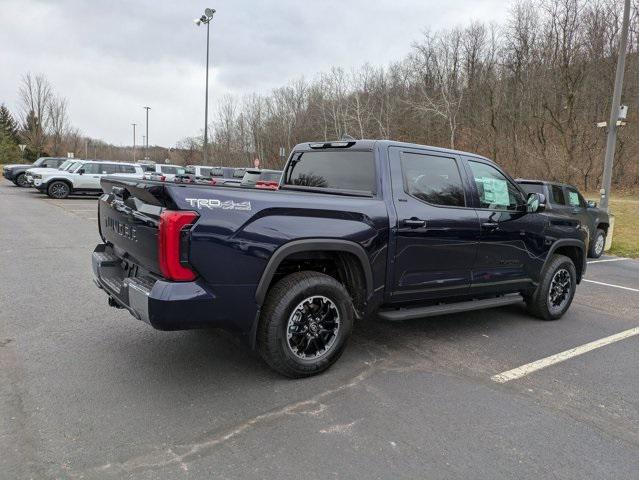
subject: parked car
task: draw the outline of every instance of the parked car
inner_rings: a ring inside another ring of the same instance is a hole
[[[17,186],[25,188],[29,186],[26,175],[26,170],[30,168],[42,167],[47,168],[57,168],[68,159],[59,157],[39,157],[33,164],[29,164],[7,165],[3,167],[3,175],[6,179],[12,181]]]
[[[62,171],[66,171],[73,167],[77,160],[73,159],[69,159],[64,162],[57,168],[43,167],[30,168],[25,171],[28,186],[33,187],[33,174],[40,174],[53,171],[54,172],[59,170]]]
[[[187,173],[186,168],[178,165],[156,164],[145,164],[141,167],[144,169],[144,178],[146,179],[158,181],[172,181],[176,175],[183,175]]]
[[[545,196],[536,192],[526,196],[516,182],[491,160],[469,153],[391,141],[362,140],[297,144],[284,169],[279,192],[103,178],[104,194],[99,201],[99,229],[102,241],[94,250],[92,262],[97,285],[104,290],[112,306],[127,309],[133,316],[160,330],[220,327],[241,334],[274,370],[291,377],[309,376],[325,370],[339,358],[351,332],[355,318],[362,319],[374,313],[389,322],[526,302],[530,313],[544,320],[558,319],[567,311],[586,268],[585,235],[577,219],[555,222],[553,211],[544,213]]]
[[[547,198],[547,210],[557,214],[563,214],[570,218],[575,218],[579,220],[587,235],[586,244],[589,258],[598,258],[603,254],[610,223],[608,213],[601,209],[597,208],[597,203],[593,201],[586,201],[577,188],[571,185],[560,183],[536,180],[516,179],[524,191],[528,193],[541,193]]]
[[[243,177],[241,184],[242,187],[272,189],[276,190],[278,188],[282,172],[277,170],[253,169],[247,169]]]
[[[93,161],[80,161],[72,170],[48,172],[33,175],[35,188],[45,192],[52,198],[63,199],[72,194],[95,194],[101,192],[100,179],[105,176],[124,177],[143,179],[143,168],[137,164],[95,160]]]

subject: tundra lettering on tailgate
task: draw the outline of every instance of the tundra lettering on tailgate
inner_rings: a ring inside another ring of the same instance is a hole
[[[204,208],[211,209],[235,210],[248,211],[252,210],[250,201],[238,202],[232,201],[234,200],[221,201],[217,199],[204,199],[186,198],[185,200],[193,207],[200,209],[200,210]]]
[[[110,217],[106,217],[106,226],[117,234],[132,241],[137,242],[137,238],[136,231],[135,227],[120,222]]]

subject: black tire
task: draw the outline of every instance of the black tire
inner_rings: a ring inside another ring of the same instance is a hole
[[[576,289],[576,269],[572,260],[568,257],[561,255],[553,255],[543,271],[541,280],[538,286],[532,295],[526,297],[527,308],[529,313],[543,320],[556,320],[562,317],[571,305]],[[569,282],[566,290],[563,288],[564,282]],[[555,289],[551,294],[551,288]]]
[[[599,258],[603,254],[605,245],[606,237],[606,232],[601,229],[597,229],[590,243],[588,254],[589,258]]]
[[[25,188],[29,187],[29,184],[25,173],[22,173],[17,176],[14,182],[17,186],[21,188]]]
[[[268,294],[261,313],[257,339],[259,352],[266,363],[274,370],[287,377],[298,378],[311,376],[326,370],[340,358],[353,328],[353,310],[352,301],[345,287],[335,279],[322,273],[311,271],[305,271],[288,275],[271,288]],[[321,310],[326,310],[322,320],[316,320],[322,315]],[[306,345],[306,351],[301,353],[302,345]],[[309,358],[299,357],[309,353]],[[320,348],[323,343],[325,350]]]
[[[49,197],[56,199],[64,199],[68,197],[71,192],[71,188],[67,182],[63,181],[52,181],[47,187],[47,193]]]

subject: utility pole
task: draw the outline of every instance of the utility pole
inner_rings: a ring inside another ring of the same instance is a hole
[[[136,123],[132,123],[133,129],[133,162],[136,162]]]
[[[616,144],[617,128],[617,122],[619,118],[621,98],[624,74],[630,11],[630,0],[625,0],[623,21],[619,47],[619,54],[617,63],[615,81],[612,104],[608,126],[608,133],[605,157],[602,188],[600,191],[600,207],[607,212],[609,208],[609,201],[611,190],[614,156]]]
[[[149,139],[148,132],[148,128],[149,110],[152,108],[148,106],[144,106],[146,107],[142,107],[146,110],[146,128],[145,155],[145,159],[148,159],[148,145]]]
[[[199,18],[194,20],[197,27],[203,23],[207,26],[206,47],[206,69],[205,92],[205,119],[203,145],[203,164],[207,166],[207,156],[208,134],[208,95],[209,73],[209,59],[210,27],[210,23],[216,11],[216,9],[206,8],[204,14]]]

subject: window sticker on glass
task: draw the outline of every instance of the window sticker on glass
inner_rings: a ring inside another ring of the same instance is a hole
[[[572,191],[568,191],[569,200],[569,204],[572,206],[579,206],[580,204],[579,196],[577,192]]]
[[[475,182],[483,184],[483,193],[482,198],[486,203],[500,205],[509,205],[510,201],[508,190],[508,183],[504,180],[487,177],[482,177],[478,178],[475,178]]]

